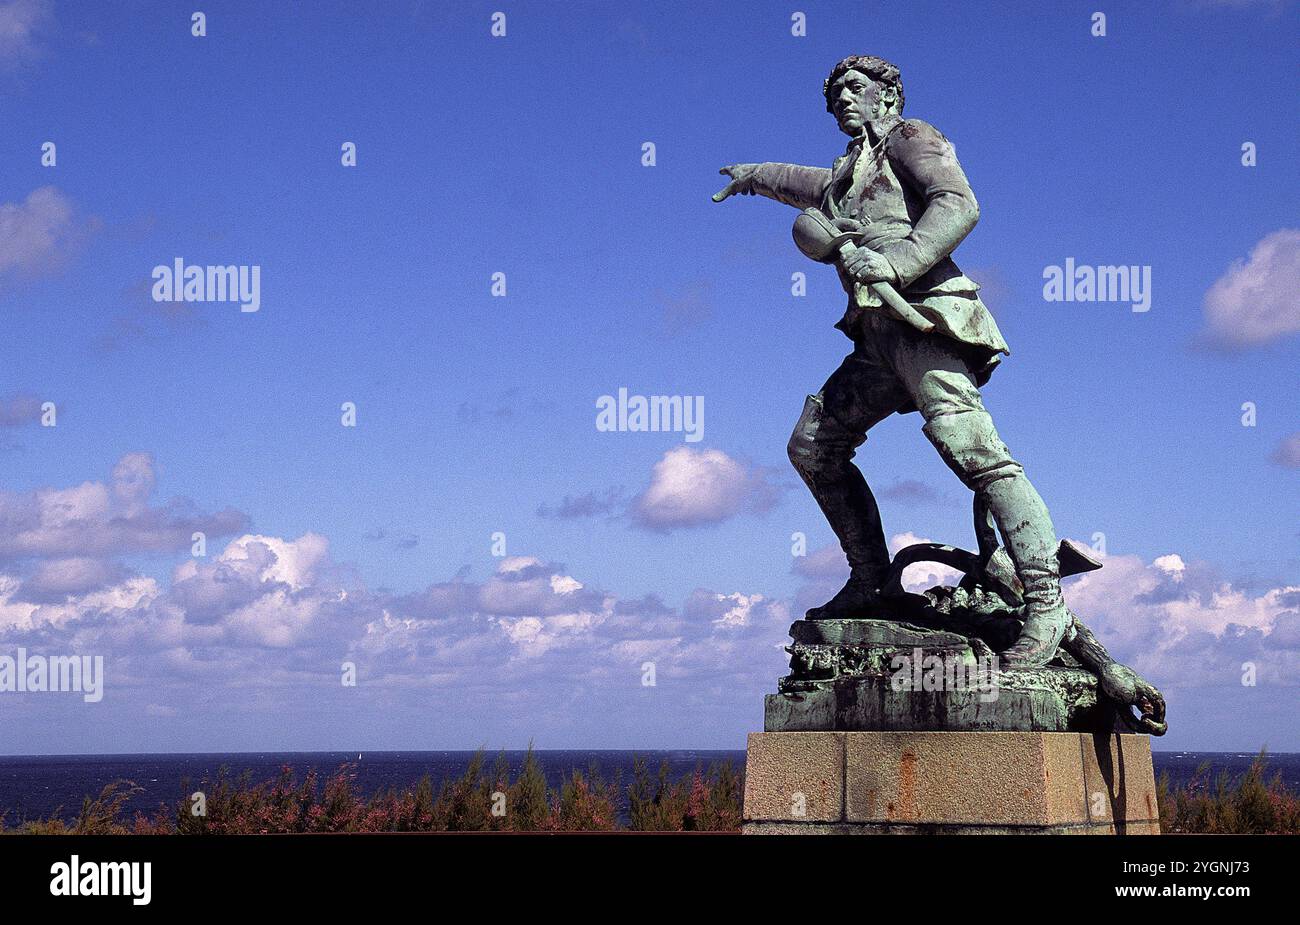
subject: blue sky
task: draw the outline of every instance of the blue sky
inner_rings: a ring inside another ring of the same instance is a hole
[[[494,3],[204,3],[208,35],[191,36],[191,3],[0,2],[0,311],[6,334],[0,376],[0,498],[10,537],[0,539],[0,645],[105,653],[108,694],[93,707],[58,695],[7,695],[7,752],[460,747],[739,747],[784,668],[780,646],[790,619],[838,581],[832,536],[784,457],[797,412],[851,346],[832,326],[844,304],[835,274],[800,257],[788,238],[793,211],[763,199],[710,203],[722,164],[771,159],[826,166],[845,146],[820,97],[823,76],[846,53],[877,53],[901,65],[909,115],[934,123],[954,142],[983,214],[955,258],[979,282],[1013,352],[984,392],[1002,434],[1050,505],[1059,533],[1088,542],[1103,533],[1109,566],[1066,592],[1115,653],[1169,691],[1172,730],[1160,747],[1300,750],[1294,707],[1300,663],[1300,442],[1295,95],[1296,4],[1268,2],[1109,3],[1105,37],[1090,35],[1093,4],[805,4],[807,36],[790,35],[790,4],[509,4],[505,37],[489,35]],[[970,544],[968,498],[906,415],[874,429],[858,460],[881,495],[887,533]],[[158,304],[148,298],[151,268],[180,256],[195,264],[259,264],[261,311],[224,303]],[[1065,262],[1151,266],[1152,307],[1043,301],[1042,271]],[[705,397],[705,435],[597,432],[596,399],[618,391]],[[207,558],[190,557],[190,527],[211,533]],[[55,402],[58,426],[41,427],[32,408]],[[341,661],[358,664],[358,688],[340,688]],[[791,557],[793,532],[806,533],[810,557]],[[808,273],[807,297],[790,295],[793,272]],[[340,426],[341,403],[356,403],[357,427]],[[41,166],[42,142],[57,143],[57,167]],[[357,167],[340,165],[342,142],[357,144]],[[1243,662],[1258,664],[1258,685],[1240,684]],[[1242,143],[1256,144],[1258,165],[1242,166]],[[659,668],[654,688],[641,685],[644,661]],[[490,293],[495,272],[506,273],[507,296]]]

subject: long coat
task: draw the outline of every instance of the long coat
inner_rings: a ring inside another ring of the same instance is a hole
[[[937,333],[955,339],[981,355],[985,363],[984,380],[1001,355],[1010,351],[991,315],[978,296],[979,285],[961,272],[950,255],[978,221],[979,207],[951,144],[936,128],[918,119],[899,120],[883,129],[881,140],[869,150],[856,139],[830,169],[777,163],[760,164],[753,181],[755,191],[799,208],[817,207],[844,229],[857,231],[859,243],[885,256],[897,274],[899,293],[935,326]],[[841,280],[850,301],[837,327],[853,338],[862,313],[880,305],[872,291],[840,271]]]

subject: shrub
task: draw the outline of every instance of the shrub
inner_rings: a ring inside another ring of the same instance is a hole
[[[545,828],[549,818],[548,785],[541,765],[530,742],[523,765],[518,776],[507,792],[507,818],[511,829],[522,831],[537,831]]]
[[[1219,772],[1211,785],[1209,763],[1202,764],[1185,787],[1171,787],[1168,772],[1162,772],[1157,788],[1161,827],[1164,833],[1245,834],[1300,834],[1300,795],[1290,791],[1282,781],[1280,770],[1267,782],[1267,755],[1262,750],[1242,777],[1234,781],[1226,771]]]
[[[182,780],[182,797],[151,815],[138,813],[128,822],[120,821],[126,801],[140,789],[123,780],[107,785],[97,798],[86,798],[76,818],[68,821],[58,809],[47,819],[19,822],[16,828],[5,828],[0,814],[0,831],[48,834],[243,834],[515,830],[520,831],[609,831],[619,828],[617,808],[622,787],[618,778],[607,782],[594,765],[588,771],[572,770],[557,789],[548,787],[544,769],[530,743],[523,765],[513,782],[503,753],[488,771],[480,750],[459,777],[443,781],[437,790],[427,774],[412,788],[386,789],[365,800],[355,792],[356,766],[344,763],[321,784],[313,768],[300,781],[292,768],[284,765],[275,779],[253,784],[250,771],[234,777],[225,765],[193,789],[189,780]],[[646,831],[737,831],[741,822],[740,778],[729,763],[703,771],[699,766],[689,778],[673,780],[666,762],[652,778],[642,757],[637,757],[627,793],[631,829]],[[492,815],[493,792],[506,794],[506,815]],[[202,791],[204,813],[195,816],[192,794]]]
[[[551,830],[572,832],[579,831],[608,831],[616,828],[616,804],[617,783],[605,783],[597,768],[593,765],[586,776],[579,770],[573,770],[570,777],[562,784],[559,793],[553,796],[553,806],[548,826]]]

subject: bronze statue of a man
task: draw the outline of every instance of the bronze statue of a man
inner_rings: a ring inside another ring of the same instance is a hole
[[[824,256],[799,241],[804,252],[835,264],[850,302],[837,327],[853,340],[854,348],[817,394],[808,397],[788,446],[789,456],[836,533],[852,570],[848,582],[829,602],[808,612],[812,620],[875,616],[889,605],[881,590],[890,561],[877,504],[853,458],[870,428],[891,414],[920,411],[925,435],[994,519],[1023,588],[1025,622],[1018,640],[1002,654],[1004,667],[1039,667],[1051,660],[1073,620],[1062,599],[1057,538],[1045,504],[999,436],[978,392],[1008,348],[978,293],[978,285],[960,271],[950,255],[977,223],[980,210],[951,144],[937,129],[923,121],[902,117],[904,94],[898,67],[876,56],[852,56],[838,63],[824,84],[825,104],[851,142],[830,169],[778,163],[738,164],[721,169],[732,180],[713,198],[719,202],[734,194],[761,195],[808,211],[796,225],[796,239],[811,226],[825,226]]]

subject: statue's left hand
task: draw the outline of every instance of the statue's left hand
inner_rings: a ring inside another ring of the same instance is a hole
[[[861,283],[882,282],[897,283],[897,276],[892,266],[887,259],[878,253],[867,248],[859,246],[848,251],[841,261],[841,265],[846,272]]]
[[[1160,691],[1147,682],[1128,667],[1117,662],[1112,662],[1102,667],[1099,679],[1104,693],[1125,708],[1136,708],[1139,714],[1136,718],[1129,714],[1129,720],[1137,732],[1160,736],[1167,732],[1166,705]]]

